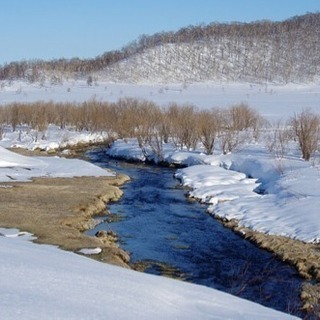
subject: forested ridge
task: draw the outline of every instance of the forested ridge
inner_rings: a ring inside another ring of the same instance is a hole
[[[210,80],[246,81],[261,82],[269,81],[282,83],[293,82],[308,82],[320,78],[320,13],[310,13],[302,16],[297,16],[281,22],[259,21],[248,23],[213,23],[206,25],[189,26],[181,29],[176,32],[160,32],[153,35],[142,35],[136,40],[118,50],[106,52],[92,59],[59,59],[47,61],[41,60],[31,60],[8,63],[0,66],[0,80],[24,79],[34,83],[49,80],[53,83],[57,83],[66,78],[84,78],[91,76],[100,79],[135,82],[146,81],[161,82],[165,81],[180,82],[194,82]]]

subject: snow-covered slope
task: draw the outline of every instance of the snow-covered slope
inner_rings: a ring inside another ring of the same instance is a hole
[[[1,283],[0,290],[0,318],[8,320],[22,319],[26,320],[43,319],[77,319],[125,319],[184,319],[232,319],[273,320],[296,319],[290,316],[206,287],[194,285],[179,281],[149,275],[108,265],[45,245],[37,245],[25,240],[31,237],[27,234],[21,234],[16,230],[10,230],[0,229],[0,233],[8,236],[0,236],[0,255],[1,259],[0,270]]]
[[[145,50],[111,65],[93,75],[99,79],[120,82],[143,83],[192,83],[210,81],[245,82],[258,83],[283,83],[296,82],[300,83],[313,82],[319,79],[320,73],[316,66],[319,63],[316,52],[320,50],[319,46],[306,49],[307,44],[302,42],[300,38],[293,42],[284,32],[277,42],[270,38],[265,38],[254,37],[250,38],[232,37],[226,37],[196,41],[170,44],[162,44]],[[315,43],[319,43],[318,35],[314,34]]]
[[[35,60],[31,61],[13,62],[0,67],[0,80],[23,79],[33,82],[42,82],[46,80],[56,84],[68,77],[87,78],[89,84],[94,83],[97,76],[113,81],[160,83],[212,81],[220,80],[263,83],[270,82],[284,83],[293,82],[311,82],[320,77],[319,61],[320,41],[320,13],[309,13],[302,16],[295,17],[281,22],[259,21],[248,23],[212,23],[208,25],[189,26],[182,28],[176,32],[160,32],[150,36],[142,35],[121,49],[104,53],[93,59],[58,59],[50,61]]]
[[[319,79],[320,73],[319,67],[320,63],[319,58],[320,44],[319,40],[320,30],[320,15],[316,13],[293,18],[282,22],[259,21],[246,24],[237,23],[225,24],[217,24],[213,23],[207,26],[189,26],[174,33],[161,33],[148,37],[141,37],[140,41],[127,47],[122,59],[109,65],[99,74],[109,80],[117,81],[165,83],[169,82],[188,83],[208,81],[254,82],[263,83],[273,82],[280,83],[297,82],[301,83],[313,81]]]

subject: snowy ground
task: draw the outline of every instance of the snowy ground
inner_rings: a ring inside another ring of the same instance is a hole
[[[13,153],[0,146],[0,182],[25,181],[31,180],[31,178],[40,177],[63,177],[86,176],[112,176],[115,174],[95,166],[87,162],[76,159],[67,159],[56,157],[27,157]]]
[[[55,85],[45,84],[41,86],[37,84],[30,85],[23,82],[2,82],[0,89],[0,106],[12,102],[55,101],[81,102],[93,98],[104,101],[116,101],[120,98],[127,97],[133,97],[146,99],[154,101],[159,104],[165,106],[170,102],[185,103],[190,103],[200,108],[222,107],[226,107],[243,102],[256,109],[263,116],[269,120],[284,118],[290,116],[304,108],[310,108],[315,110],[319,107],[320,89],[319,84],[290,84],[285,86],[281,86],[274,84],[254,84],[242,83],[238,84],[230,83],[202,83],[186,85],[173,84],[163,85],[144,85],[118,84],[103,82],[98,82],[97,85],[88,86],[85,81],[66,81],[61,85]]]
[[[140,273],[100,263],[69,252],[62,251],[56,247],[36,244],[29,241],[33,239],[32,235],[16,230],[0,229],[0,255],[1,259],[0,270],[1,283],[0,292],[0,319],[59,319],[151,319],[258,319],[293,319],[293,317],[232,296],[213,289]],[[107,171],[83,161],[57,158],[34,157],[30,158],[13,153],[0,146],[0,181],[24,181],[36,176],[56,177],[60,176],[67,177],[82,175],[100,176],[112,174]],[[99,253],[98,249],[86,253]]]
[[[64,148],[81,143],[85,144],[88,143],[92,143],[103,142],[107,137],[107,133],[101,132],[97,133],[81,132],[76,131],[67,129],[61,129],[55,126],[49,125],[45,133],[45,139],[41,139],[41,135],[39,132],[39,139],[36,139],[35,137],[37,133],[35,131],[29,130],[23,126],[18,126],[16,131],[12,132],[11,128],[6,128],[2,140],[0,140],[0,146],[7,148],[21,148],[25,149],[32,150],[38,149],[47,151],[56,149],[60,147]]]
[[[44,318],[49,319],[103,319],[112,317],[118,319],[136,318],[177,319],[286,319],[290,317],[219,292],[215,290],[107,266],[49,246],[41,246],[25,241],[25,237],[0,237],[1,275],[2,283],[1,288],[0,319],[16,319],[22,316],[26,319]],[[211,213],[230,218],[237,218],[241,224],[263,232],[283,235],[309,242],[320,241],[320,222],[317,209],[320,204],[320,166],[303,161],[293,151],[288,158],[280,160],[267,152],[263,145],[249,145],[234,154],[207,156],[199,152],[175,152],[169,144],[166,148],[165,159],[170,162],[186,164],[190,167],[178,171],[177,175],[184,185],[192,187],[191,195],[207,202]],[[14,83],[10,86],[4,85],[0,90],[0,104],[16,101],[50,100],[57,101],[82,101],[92,98],[113,101],[123,96],[131,96],[151,99],[162,105],[174,100],[179,103],[190,102],[202,108],[214,106],[229,106],[234,103],[246,102],[270,120],[289,117],[307,107],[318,108],[319,88],[315,85],[292,85],[283,87],[271,86],[266,87],[246,84],[209,84],[184,86],[142,86],[106,84],[90,87],[83,84],[69,82],[61,86],[43,87]],[[15,155],[0,147],[0,181],[27,180],[34,176],[110,175],[110,173],[81,161],[55,158],[29,158]],[[77,142],[100,139],[100,136],[78,135],[72,132],[62,131],[52,127],[45,140],[37,142],[27,134],[19,138],[14,134],[7,133],[0,145],[6,148],[13,145],[32,149],[38,146],[45,149],[71,141]],[[134,141],[117,141],[110,153],[130,158],[144,158]]]
[[[277,159],[261,145],[246,145],[242,150],[232,154],[207,156],[200,152],[193,152],[177,151],[167,145],[165,149],[165,160],[170,163],[188,165],[188,168],[178,170],[176,177],[180,179],[183,185],[193,188],[189,195],[209,204],[208,210],[211,214],[230,219],[235,217],[242,225],[264,233],[281,235],[307,242],[320,242],[320,222],[318,209],[320,205],[320,165],[312,165],[296,156],[281,159]],[[108,152],[111,155],[129,159],[144,160],[144,156],[134,139],[125,141],[117,141]]]
[[[174,319],[269,319],[295,319],[290,316],[206,287],[194,285],[179,281],[145,274],[97,262],[69,252],[62,251],[52,246],[32,244],[29,240],[31,235],[25,234],[19,235],[18,230],[10,230],[0,229],[0,233],[6,236],[0,236],[0,254],[1,258],[0,271],[1,282],[0,291],[0,319],[8,319],[78,319]]]

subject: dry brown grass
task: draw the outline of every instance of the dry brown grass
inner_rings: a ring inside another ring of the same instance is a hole
[[[0,227],[17,228],[21,230],[30,232],[38,237],[36,242],[56,245],[64,249],[69,250],[76,251],[82,248],[88,248],[101,247],[103,251],[101,259],[110,263],[127,267],[128,257],[114,242],[101,238],[91,237],[84,235],[82,231],[86,230],[93,222],[92,217],[104,211],[106,202],[116,200],[122,195],[122,191],[117,187],[126,181],[128,177],[119,174],[116,178],[108,177],[101,177],[57,178],[52,179],[44,178],[35,179],[31,182],[19,183],[2,183],[11,188],[0,188]]]

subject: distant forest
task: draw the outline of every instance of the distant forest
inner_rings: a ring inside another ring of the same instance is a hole
[[[64,77],[84,78],[136,56],[141,55],[150,50],[164,46],[172,45],[179,46],[187,45],[190,50],[197,44],[196,58],[193,58],[192,69],[197,63],[200,67],[202,62],[208,65],[207,60],[210,59],[212,73],[222,72],[227,73],[229,69],[238,65],[238,73],[247,73],[247,78],[254,77],[267,79],[265,80],[295,81],[298,77],[300,81],[311,80],[320,75],[320,13],[310,13],[302,16],[297,16],[281,22],[261,21],[246,23],[234,22],[230,23],[213,23],[206,25],[189,26],[181,29],[176,32],[160,32],[153,35],[142,35],[136,40],[130,43],[119,50],[111,51],[105,53],[92,59],[59,59],[47,61],[41,60],[31,60],[8,63],[0,66],[0,80],[24,79],[33,82],[43,81],[49,74],[52,82],[58,82]],[[210,57],[201,62],[198,54],[201,50],[206,51]],[[234,80],[240,79],[242,75],[233,75]],[[182,52],[175,51],[176,55]],[[211,74],[205,77],[210,79]]]

